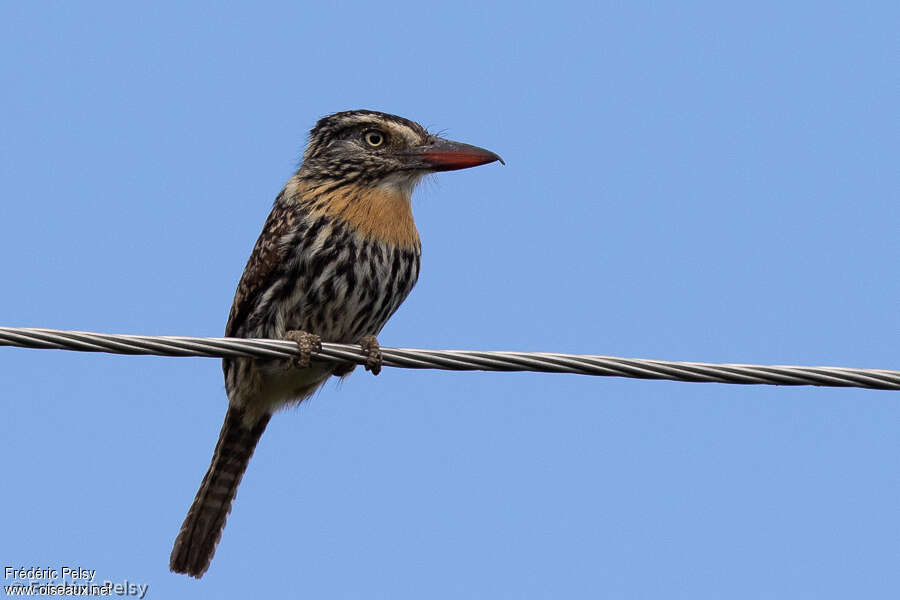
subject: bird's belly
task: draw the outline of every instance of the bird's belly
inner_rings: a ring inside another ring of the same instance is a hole
[[[417,280],[420,261],[420,248],[379,243],[334,227],[328,233],[340,243],[323,244],[309,243],[300,244],[295,252],[285,257],[270,285],[259,299],[256,309],[232,333],[239,337],[283,339],[288,331],[299,330],[318,335],[326,342],[357,343],[364,336],[377,334],[409,293]],[[287,361],[271,360],[224,359],[223,364],[227,391],[233,405],[269,414],[282,405],[307,397],[330,376],[331,370],[312,367],[298,370]]]
[[[319,335],[325,341],[344,343],[356,343],[365,335],[376,335],[410,292],[417,279],[419,267],[419,249],[388,245],[366,240],[356,240],[354,244],[343,249],[327,262],[317,261],[315,256],[306,262],[307,268],[301,271],[291,287],[285,302],[279,304],[280,309],[276,319],[276,334],[292,330],[302,330]]]

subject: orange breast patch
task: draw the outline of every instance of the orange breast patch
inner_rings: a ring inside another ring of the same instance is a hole
[[[387,243],[411,248],[419,246],[419,236],[415,225],[409,200],[403,193],[397,190],[359,186],[344,186],[336,191],[317,197],[311,208],[311,212],[323,214],[340,219],[347,223],[362,236]]]

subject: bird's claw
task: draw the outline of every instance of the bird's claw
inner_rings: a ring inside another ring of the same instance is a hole
[[[362,338],[359,343],[363,351],[368,356],[364,365],[366,370],[372,372],[373,375],[379,375],[383,363],[383,359],[379,343],[375,335],[369,335]]]
[[[322,348],[320,336],[303,331],[297,330],[292,330],[285,333],[285,339],[293,341],[297,344],[300,355],[295,358],[294,363],[299,368],[306,368],[310,366],[312,352],[320,352]]]

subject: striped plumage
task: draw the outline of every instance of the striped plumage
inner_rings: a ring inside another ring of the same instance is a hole
[[[413,121],[374,111],[349,111],[322,118],[312,130],[302,165],[278,196],[240,279],[226,328],[227,337],[283,338],[291,331],[304,331],[320,336],[323,341],[357,343],[364,337],[377,335],[414,286],[420,267],[420,245],[410,206],[411,192],[422,176],[430,172],[466,168],[501,159],[487,150],[435,137]],[[290,362],[241,358],[222,361],[229,406],[213,459],[176,540],[170,560],[170,569],[200,578],[210,564],[239,483],[271,415],[281,407],[307,398],[333,374],[348,375],[347,367],[315,362],[302,369]]]

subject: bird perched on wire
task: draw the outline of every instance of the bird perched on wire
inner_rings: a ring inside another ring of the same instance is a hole
[[[199,578],[207,571],[241,479],[272,414],[281,407],[301,401],[313,394],[331,375],[346,376],[355,366],[309,360],[321,342],[359,343],[367,355],[366,369],[377,375],[382,364],[376,336],[409,293],[417,280],[420,263],[420,242],[409,202],[415,185],[428,173],[472,167],[503,160],[491,151],[433,136],[417,123],[397,116],[368,110],[354,110],[323,117],[312,129],[301,166],[281,191],[255,245],[236,290],[225,333],[228,337],[283,338],[297,341],[301,356],[296,361],[226,358],[222,362],[229,405],[212,461],[177,537],[170,559],[170,570]]]

